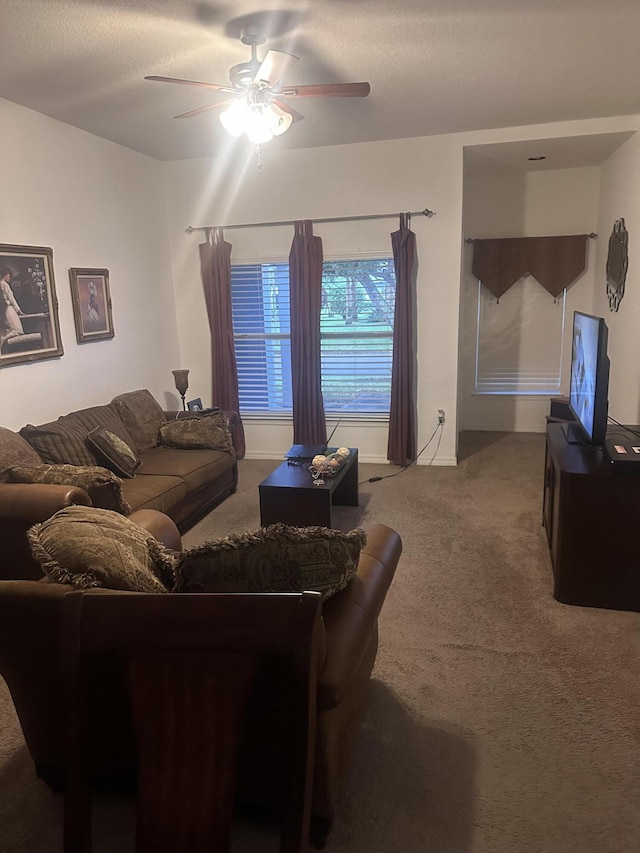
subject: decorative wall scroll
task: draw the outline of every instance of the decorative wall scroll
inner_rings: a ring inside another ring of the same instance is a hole
[[[611,311],[618,311],[619,305],[624,295],[626,278],[628,267],[628,234],[623,217],[615,221],[609,240],[606,268],[606,290]]]
[[[52,248],[14,245],[0,245],[0,367],[30,362],[63,355],[63,350],[58,319],[58,303],[55,288],[52,253]]]

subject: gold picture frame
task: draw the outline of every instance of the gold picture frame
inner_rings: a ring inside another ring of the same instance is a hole
[[[60,356],[64,353],[60,332],[53,263],[53,249],[46,247],[0,244],[0,368],[12,365],[22,364]]]
[[[109,273],[108,269],[82,268],[71,268],[69,272],[77,343],[83,343],[114,338],[114,333],[112,310],[109,282]]]

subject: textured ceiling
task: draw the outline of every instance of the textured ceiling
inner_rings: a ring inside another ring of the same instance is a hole
[[[283,82],[293,84],[369,81],[372,93],[366,99],[298,98],[289,103],[306,117],[269,146],[299,148],[607,116],[640,114],[640,0],[326,0],[204,3],[159,0],[0,0],[0,96],[162,160],[209,156],[230,143],[214,111],[191,119],[175,120],[172,116],[226,97],[211,90],[143,81],[145,75],[154,74],[227,84],[229,67],[250,58],[250,49],[238,40],[243,24],[259,24],[269,35],[267,44],[257,50],[260,59],[268,47],[294,52],[300,59]]]

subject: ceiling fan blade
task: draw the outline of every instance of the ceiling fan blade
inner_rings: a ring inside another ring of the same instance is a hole
[[[357,83],[346,83],[324,84],[293,86],[287,86],[280,89],[277,93],[284,97],[366,97],[370,91],[370,85],[367,81]]]
[[[174,116],[174,118],[179,119],[192,117],[203,113],[213,109],[221,108],[236,102],[236,99],[225,99],[225,100],[205,106]]]
[[[277,86],[284,75],[285,71],[299,59],[297,56],[282,51],[274,50],[269,50],[266,55],[255,74],[253,79],[253,83],[271,88]]]
[[[219,91],[231,93],[236,93],[237,90],[229,86],[218,85],[218,84],[187,80],[183,79],[152,75],[150,76],[145,76],[145,80],[173,83],[207,88]]]
[[[295,122],[304,119],[303,115],[282,101],[276,98],[272,98],[271,101],[278,107],[282,110],[289,113],[292,117],[293,122]]]

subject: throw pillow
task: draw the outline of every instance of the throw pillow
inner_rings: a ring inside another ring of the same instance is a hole
[[[71,506],[60,510],[46,521],[35,525],[26,532],[32,554],[47,576],[56,582],[82,589],[96,587],[152,593],[167,593],[173,584],[173,568],[174,556],[145,529],[114,512],[91,507]]]
[[[141,465],[141,461],[129,445],[116,434],[105,428],[97,428],[88,433],[87,440],[94,450],[99,460],[103,463],[105,467],[122,477],[133,478],[136,471]]]
[[[7,428],[0,427],[0,457],[3,466],[0,472],[0,482],[11,482],[11,478],[9,470],[12,466],[29,465],[38,465],[42,464],[42,460],[31,446],[25,439],[15,432]]]
[[[365,531],[358,529],[345,533],[338,530],[315,526],[304,528],[293,527],[278,523],[251,533],[234,534],[224,538],[208,542],[187,550],[178,555],[175,568],[176,576],[175,592],[298,592],[308,590],[320,591],[325,599],[344,588],[356,572],[360,552],[366,541]]]
[[[222,411],[218,410],[210,413],[181,418],[165,422],[160,429],[160,441],[163,446],[178,448],[187,448],[214,449],[228,451],[233,450],[233,443],[226,416]]]
[[[100,466],[50,465],[15,466],[8,471],[11,481],[18,483],[35,483],[56,484],[81,487],[86,490],[91,499],[93,506],[127,515],[131,512],[131,508],[122,495],[121,480],[112,472]]]
[[[151,393],[146,389],[141,389],[136,391],[124,393],[113,398],[112,403],[132,437],[136,447],[140,453],[150,448],[158,445],[158,433],[161,425],[167,421],[162,409]]]

